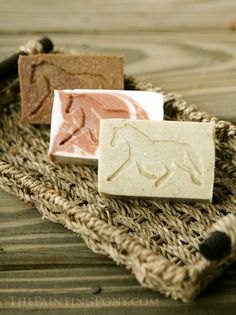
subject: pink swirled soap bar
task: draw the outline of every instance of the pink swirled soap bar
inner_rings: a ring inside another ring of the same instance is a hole
[[[51,131],[49,153],[49,157],[53,162],[64,163],[83,163],[88,164],[97,162],[98,154],[99,131],[100,119],[114,118],[152,120],[163,120],[163,96],[157,92],[135,91],[111,90],[86,90],[64,90],[60,91],[56,90],[54,93],[54,99],[51,126]]]

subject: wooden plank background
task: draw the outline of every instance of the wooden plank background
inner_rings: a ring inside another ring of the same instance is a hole
[[[187,101],[197,104],[202,110],[229,121],[236,122],[236,30],[236,0],[121,0],[117,1],[99,0],[39,0],[0,0],[0,60],[12,53],[27,40],[45,35],[51,37],[57,46],[82,52],[95,53],[123,54],[125,58],[125,72],[137,78],[157,85],[168,91],[176,92],[183,95]],[[108,314],[168,314],[172,313],[195,314],[234,314],[236,310],[236,264],[226,271],[223,277],[212,284],[194,303],[186,305],[180,302],[170,301],[159,294],[140,287],[136,280],[124,268],[116,266],[111,260],[91,252],[82,241],[61,226],[42,220],[37,210],[0,190],[0,301],[1,315],[5,312],[30,313],[34,309],[36,314],[48,313],[53,314],[90,314],[106,312]],[[92,293],[96,286],[102,286],[102,292],[96,295]]]

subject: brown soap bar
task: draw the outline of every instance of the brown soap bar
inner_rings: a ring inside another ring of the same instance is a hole
[[[119,56],[94,56],[80,55],[48,54],[39,54],[37,55],[21,56],[18,63],[21,94],[21,121],[26,123],[39,124],[51,124],[51,118],[54,90],[73,89],[124,89],[123,62],[123,57]]]

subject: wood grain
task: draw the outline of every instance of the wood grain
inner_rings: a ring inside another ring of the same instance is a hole
[[[199,314],[199,308],[202,314],[211,314],[211,307],[217,308],[219,313],[223,310],[228,314],[233,314],[232,310],[235,303],[236,265],[232,266],[221,279],[215,281],[194,303],[186,305],[178,301],[171,301],[160,294],[140,287],[135,278],[122,267],[116,265],[106,257],[95,254],[86,248],[82,240],[78,238],[72,233],[61,226],[41,219],[39,213],[29,205],[25,204],[7,193],[0,191],[1,206],[0,211],[1,215],[0,230],[0,309],[5,310],[25,310],[38,309],[50,312],[55,309],[60,310],[60,314],[81,310],[85,314],[94,314],[99,307],[101,315],[105,310],[108,314],[123,314],[127,311],[131,314],[147,314],[166,314],[172,311]],[[94,286],[102,287],[101,293],[96,295],[91,293]],[[219,305],[215,306],[216,300]]]
[[[222,119],[236,122],[236,34],[232,33],[221,35],[204,34],[168,33],[149,34],[127,33],[123,35],[93,35],[89,34],[85,35],[49,34],[53,39],[55,43],[58,47],[63,46],[68,50],[72,49],[84,53],[115,54],[122,54],[125,58],[125,72],[147,82],[151,82],[155,85],[161,86],[164,90],[179,93],[189,102],[197,104],[201,110],[217,116]],[[30,38],[30,36],[0,35],[0,57],[1,59],[7,56],[19,46]]]
[[[125,72],[145,81],[160,86],[165,90],[182,94],[187,101],[197,104],[201,110],[236,123],[236,32],[230,30],[230,26],[236,19],[236,2],[232,0],[122,0],[118,1],[94,0],[67,1],[63,0],[23,0],[0,0],[0,60],[8,56],[29,39],[37,38],[45,34],[52,38],[57,47],[61,46],[84,53],[115,54],[123,54],[125,58]],[[1,314],[31,314],[33,309],[35,314],[104,314],[177,314],[235,314],[236,304],[235,286],[236,280],[235,264],[203,292],[195,302],[186,305],[178,301],[170,301],[158,293],[140,287],[135,278],[121,266],[117,266],[106,257],[92,253],[79,238],[61,226],[42,219],[35,208],[0,190],[0,304]],[[99,286],[103,289],[99,295],[91,292]]]
[[[0,1],[1,22],[0,27],[1,32],[11,33],[20,32],[54,32],[61,33],[66,32],[70,33],[74,32],[77,33],[124,32],[130,31],[149,32],[176,30],[193,31],[205,30],[214,31],[221,31],[229,28],[230,22],[235,19],[235,0],[202,0],[198,1],[192,0],[115,0],[111,2],[108,0],[82,0],[78,1],[52,0],[41,0],[39,4],[36,0],[26,0],[22,1],[14,0]]]

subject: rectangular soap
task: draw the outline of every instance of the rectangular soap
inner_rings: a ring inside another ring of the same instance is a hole
[[[157,92],[135,91],[109,90],[79,90],[71,90],[55,91],[51,127],[49,154],[49,158],[53,161],[59,163],[75,163],[92,164],[97,163],[100,119],[114,118],[118,119],[122,118],[127,119],[142,119],[163,120],[163,96]]]
[[[124,87],[123,62],[123,57],[119,56],[101,56],[81,55],[49,54],[35,54],[37,55],[20,56],[18,64],[21,95],[21,119],[23,123],[42,124],[50,124],[53,101],[53,93],[55,89],[61,90],[64,89],[115,89],[122,90]]]
[[[100,126],[99,149],[98,176],[98,189],[100,194],[110,197],[142,198],[151,199],[163,199],[181,201],[212,201],[214,177],[215,155],[215,123],[168,121],[150,121],[114,119],[108,119],[106,120],[101,120]]]

